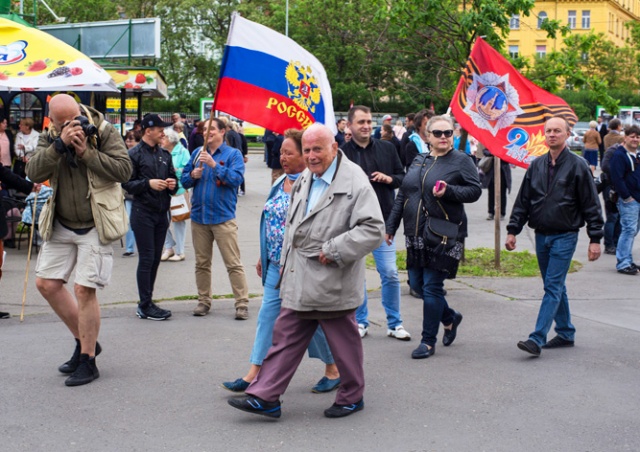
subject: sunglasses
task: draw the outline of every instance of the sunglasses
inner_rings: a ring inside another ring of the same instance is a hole
[[[453,133],[453,130],[449,130],[433,130],[429,132],[434,135],[436,138],[440,138],[444,135],[447,139],[448,138],[452,137]]]

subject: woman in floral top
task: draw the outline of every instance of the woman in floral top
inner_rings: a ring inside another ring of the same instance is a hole
[[[274,183],[263,210],[260,229],[261,257],[256,266],[258,275],[262,277],[264,292],[261,308],[258,317],[256,335],[250,360],[251,364],[250,370],[243,378],[223,383],[223,387],[235,392],[243,392],[256,376],[272,342],[274,325],[280,311],[281,301],[279,291],[276,287],[280,276],[280,260],[290,196],[291,188],[298,177],[306,168],[302,157],[301,130],[289,129],[285,133],[280,155],[280,162],[285,174]],[[326,364],[325,375],[312,389],[315,393],[328,392],[338,387],[340,382],[339,374],[323,332],[319,326],[308,348],[309,356],[321,359]]]

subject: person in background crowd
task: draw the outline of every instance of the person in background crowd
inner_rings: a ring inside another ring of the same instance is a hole
[[[596,129],[598,125],[596,121],[592,121],[588,124],[590,128],[583,136],[584,147],[583,156],[590,166],[593,173],[598,165],[598,153],[600,146],[602,143],[602,139],[599,133]]]
[[[188,149],[191,155],[195,149],[203,146],[204,142],[204,138],[203,133],[205,122],[203,121],[198,121],[189,139],[189,145]]]
[[[352,133],[350,128],[346,127],[345,128],[344,134],[345,144],[351,141],[352,137]]]
[[[383,219],[376,196],[366,175],[339,150],[332,131],[322,124],[315,123],[305,130],[302,139],[303,154],[308,170],[301,175],[293,186],[282,251],[281,309],[274,328],[273,344],[264,360],[257,376],[246,390],[246,396],[228,400],[231,406],[240,410],[275,418],[281,417],[280,396],[285,392],[318,326],[322,326],[339,371],[341,381],[334,404],[323,412],[326,417],[335,418],[352,415],[364,408],[363,396],[365,387],[362,342],[359,338],[354,311],[362,302],[364,293],[365,256],[381,244],[383,232]]]
[[[340,148],[344,145],[345,141],[345,136],[346,120],[343,118],[338,120],[336,124],[337,130],[337,134],[335,135],[335,139],[338,144],[339,149]]]
[[[503,160],[500,160],[500,190],[501,220],[505,219],[507,211],[507,192],[510,192],[512,182],[511,167],[509,163]],[[495,216],[495,203],[494,162],[492,162],[491,168],[485,175],[483,183],[488,189],[488,213],[487,220],[494,220]],[[490,150],[484,148],[483,153],[486,156],[491,156]]]
[[[188,203],[188,193],[181,184],[180,179],[183,170],[190,158],[188,150],[182,146],[179,136],[173,128],[166,128],[164,132],[164,138],[161,144],[167,151],[171,153],[172,162],[178,182],[178,188],[175,195],[179,195],[184,194]],[[180,221],[171,221],[166,233],[166,237],[164,243],[164,249],[161,257],[161,261],[179,262],[185,260],[185,252],[184,252],[186,232],[186,220]],[[173,234],[171,230],[173,225]]]
[[[399,158],[401,159],[401,147],[400,142],[394,134],[393,130],[391,126],[385,123],[382,127],[381,141],[388,141],[392,143],[396,149]]]
[[[454,149],[459,150],[461,138],[462,138],[462,130],[460,125],[456,124],[454,131],[454,139],[453,143]],[[466,155],[471,155],[471,151],[469,139],[469,137],[467,134],[467,138],[464,151]]]
[[[34,128],[34,121],[30,118],[24,118],[20,120],[19,131],[16,136],[14,152],[16,156],[14,163],[13,171],[21,177],[23,178],[26,176],[25,171],[26,164],[34,152],[37,146],[38,140],[40,134]]]
[[[421,343],[412,353],[412,359],[423,359],[432,356],[435,352],[439,323],[444,325],[443,346],[450,346],[456,338],[458,328],[463,318],[462,314],[449,307],[444,292],[444,280],[455,278],[463,251],[463,242],[467,234],[467,222],[463,204],[477,201],[482,194],[477,169],[471,160],[453,148],[453,124],[449,116],[434,116],[425,124],[431,153],[422,153],[417,156],[404,179],[386,223],[385,241],[392,242],[402,219],[407,251],[407,268],[412,289],[423,296],[423,325]],[[451,250],[441,254],[427,246],[424,241],[424,230],[427,226],[427,217],[444,219],[460,225],[456,244]]]
[[[13,160],[15,156],[14,149],[14,138],[12,133],[8,128],[8,124],[7,119],[0,115],[0,162],[3,166],[7,168],[11,168]]]
[[[407,143],[404,149],[404,159],[403,163],[407,171],[415,158],[415,157],[421,154],[428,154],[429,150],[427,126],[428,121],[431,116],[428,110],[422,110],[415,115],[413,125],[413,131],[407,139]]]
[[[134,255],[136,246],[135,241],[135,236],[131,227],[130,220],[129,223],[129,227],[125,237],[125,252],[123,253],[123,257],[130,257]],[[125,144],[128,150],[132,149],[135,146],[141,141],[142,136],[141,132],[130,130],[125,134]],[[132,206],[134,197],[125,190],[124,193],[126,211],[129,219],[130,219]]]
[[[234,131],[237,126],[237,131],[241,139],[241,151],[245,165],[248,163],[248,145],[247,140],[244,134],[244,130],[242,126],[234,122]],[[244,196],[246,187],[246,180],[244,179],[238,191],[238,196]]]
[[[604,158],[604,153],[606,150],[604,143],[604,138],[608,132],[608,128],[604,121],[602,116],[597,117],[597,130],[601,138],[601,142],[599,146],[599,154],[601,165],[602,167],[602,162]]]
[[[247,320],[249,316],[248,307],[248,288],[238,242],[238,227],[236,219],[237,191],[244,177],[245,166],[241,152],[227,145],[224,138],[226,131],[225,123],[219,118],[213,118],[205,127],[206,146],[193,152],[190,160],[183,170],[181,181],[184,188],[188,189],[192,188],[191,231],[196,260],[195,269],[196,284],[198,292],[198,303],[193,312],[193,316],[206,316],[211,308],[211,273],[214,241],[216,243],[225,264],[235,299],[235,320]]]
[[[400,139],[401,143],[401,150],[404,156],[406,151],[406,147],[409,141],[409,137],[415,130],[414,119],[416,115],[415,113],[410,113],[406,115],[405,120],[406,131]],[[403,164],[407,160],[403,158]]]
[[[396,122],[395,126],[393,126],[393,131],[394,135],[399,142],[402,138],[406,132],[407,130],[402,123],[402,122],[399,118]]]
[[[380,140],[381,138],[382,126],[386,124],[391,125],[392,120],[392,116],[387,114],[382,117],[382,123],[380,126],[376,127],[373,134],[373,138]]]
[[[164,138],[164,129],[172,124],[166,123],[156,114],[148,114],[143,118],[142,125],[143,135],[140,143],[128,151],[133,167],[131,178],[122,186],[126,191],[134,196],[130,221],[138,248],[139,258],[136,276],[139,295],[139,301],[136,314],[140,319],[144,319],[160,321],[168,319],[172,315],[171,311],[160,308],[152,300],[155,282],[169,223],[169,214],[171,197],[177,190],[177,180],[170,153],[160,146]]]
[[[604,238],[605,254],[615,255],[621,230],[620,217],[617,205],[617,194],[613,185],[610,169],[611,158],[619,144],[615,144],[605,151],[601,164],[601,171],[600,178],[602,185],[602,192],[604,201],[604,205],[606,217],[604,228]]]
[[[258,276],[262,278],[264,293],[261,307],[259,312],[255,338],[250,360],[251,366],[247,375],[234,381],[222,383],[224,388],[236,392],[244,392],[257,375],[264,359],[273,342],[273,329],[281,307],[281,301],[279,288],[281,255],[291,190],[294,183],[305,169],[301,143],[302,131],[289,129],[285,132],[280,159],[285,175],[280,177],[272,187],[263,210],[260,225],[260,246],[261,254],[256,266]],[[316,393],[329,392],[338,387],[340,383],[339,373],[321,327],[318,327],[308,348],[309,357],[320,358],[326,365],[325,375],[311,390]]]
[[[617,117],[608,122],[610,123],[608,125],[609,130],[607,134],[604,138],[604,144],[605,150],[607,150],[616,144],[622,143],[624,139],[621,132],[622,129],[621,122]]]
[[[173,130],[178,134],[179,140],[181,144],[185,149],[188,147],[188,143],[184,132],[185,128],[184,123],[180,122],[177,122],[173,124]]]
[[[227,117],[223,116],[219,118],[224,122],[226,131],[225,134],[225,138],[226,144],[235,149],[241,152],[242,144],[241,139],[238,133],[234,130],[232,121]]]
[[[100,377],[95,358],[102,351],[98,341],[100,326],[100,309],[96,289],[105,287],[111,279],[113,249],[110,243],[102,243],[98,229],[103,227],[95,222],[104,212],[94,211],[102,207],[99,203],[93,204],[87,195],[90,191],[88,174],[100,187],[128,181],[132,165],[120,134],[100,113],[89,107],[79,105],[74,98],[66,94],[56,94],[49,103],[50,127],[48,133],[41,135],[36,151],[27,164],[26,173],[33,182],[40,183],[48,180],[55,196],[51,198],[50,210],[40,223],[39,231],[44,240],[36,265],[36,287],[75,338],[75,348],[72,357],[57,369],[62,373],[71,375],[65,380],[65,386],[77,386],[89,383]],[[80,114],[89,116],[98,129],[100,141],[88,139],[77,118]],[[73,295],[65,286],[75,268]]]
[[[625,128],[624,141],[616,146],[610,161],[610,171],[612,183],[618,196],[617,207],[619,212],[621,231],[617,244],[616,255],[617,260],[616,269],[619,273],[630,275],[638,274],[639,270],[635,264],[632,253],[634,240],[640,228],[640,159],[637,154],[640,143],[640,126],[633,125]]]
[[[7,168],[0,166],[0,183],[3,185],[0,187],[0,198],[4,197],[4,195],[2,187],[5,186],[8,188],[15,189],[23,193],[27,194],[33,191],[37,192],[41,189],[41,184],[35,184],[13,173]],[[4,261],[4,241],[1,239],[6,236],[8,231],[6,220],[6,212],[4,204],[0,202],[0,281],[2,277],[2,268]],[[5,319],[10,317],[9,312],[0,311],[0,319]]]
[[[269,156],[267,157],[268,167],[272,169],[271,178],[272,184],[280,177],[284,174],[284,172],[281,165],[279,156],[281,152],[281,146],[284,140],[284,137],[278,133],[272,132],[274,138],[271,144],[269,152]]]
[[[600,243],[603,233],[603,225],[600,204],[591,172],[583,158],[571,152],[565,143],[571,131],[566,120],[560,117],[552,117],[545,124],[545,139],[550,152],[533,160],[526,172],[513,208],[507,229],[508,233],[505,244],[506,249],[510,251],[516,249],[516,238],[527,222],[535,232],[536,254],[544,285],[544,292],[535,327],[527,340],[518,342],[519,349],[534,356],[540,356],[542,347],[549,349],[574,346],[575,328],[572,324],[565,281],[577,245],[579,229],[586,223],[589,238],[588,259],[592,262],[600,257]],[[554,321],[557,335],[547,343],[547,335]]]

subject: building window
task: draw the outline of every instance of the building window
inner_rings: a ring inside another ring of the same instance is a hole
[[[538,14],[538,21],[537,28],[540,29],[542,25],[543,22],[547,21],[548,17],[547,13],[543,11]]]
[[[590,11],[588,10],[583,10],[582,13],[582,29],[590,29]]]
[[[513,14],[510,20],[510,29],[514,30],[518,30],[520,27],[520,18],[519,14]]]
[[[512,58],[518,58],[519,54],[519,46],[517,45],[510,45],[509,48],[509,56]]]
[[[572,10],[568,11],[568,25],[570,29],[575,29],[576,27],[576,12],[575,10]]]
[[[537,45],[536,48],[536,52],[538,56],[538,57],[542,58],[546,56],[546,45]]]

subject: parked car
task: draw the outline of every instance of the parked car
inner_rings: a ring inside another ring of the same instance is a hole
[[[583,151],[584,149],[583,135],[586,130],[582,129],[572,130],[569,137],[566,142],[571,151]],[[579,130],[584,130],[581,136]]]

